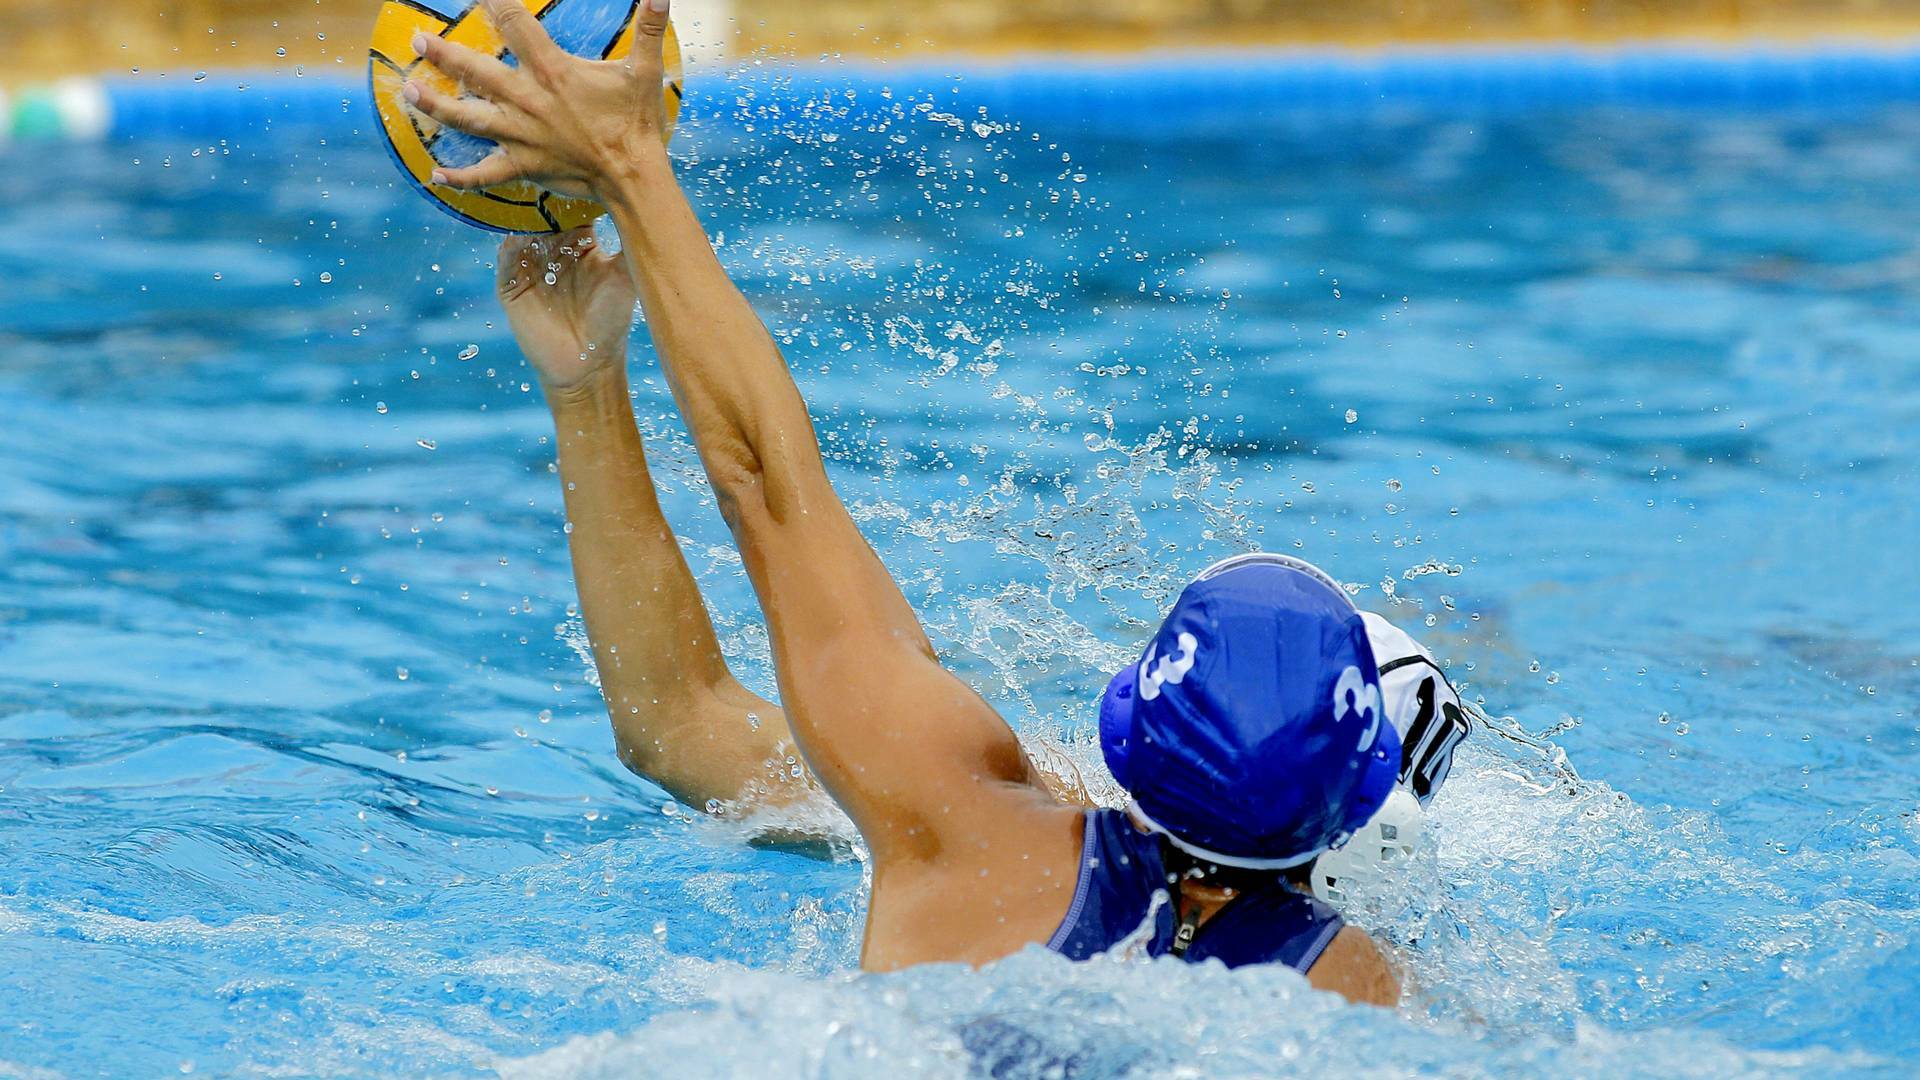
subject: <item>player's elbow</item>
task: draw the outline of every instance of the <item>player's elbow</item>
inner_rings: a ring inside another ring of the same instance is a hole
[[[786,527],[817,516],[808,514],[810,509],[840,508],[818,456],[784,452],[782,447],[762,448],[743,442],[714,449],[706,461],[708,476],[722,517],[737,537],[750,536],[772,527]]]
[[[760,456],[744,443],[713,448],[705,464],[707,476],[723,520],[736,534],[767,515],[768,507],[765,472]]]
[[[707,808],[717,803],[730,804],[744,797],[756,782],[773,779],[783,768],[786,755],[777,738],[758,735],[756,711],[725,700],[718,689],[690,688],[651,710],[624,709],[610,704],[616,750],[623,765],[631,772],[654,783],[684,805]]]

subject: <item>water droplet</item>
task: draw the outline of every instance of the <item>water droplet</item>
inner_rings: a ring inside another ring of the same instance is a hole
[[[408,681],[410,678],[410,670],[404,667],[396,667],[396,676],[401,681]]]
[[[478,344],[469,344],[459,352],[458,359],[463,362],[468,362],[473,360],[479,356],[481,351]]]
[[[1357,410],[1349,409],[1345,413],[1345,422],[1348,424],[1353,424],[1357,422],[1358,418]]]
[[[426,450],[431,451],[437,450],[437,441],[430,439],[423,438],[416,441],[417,445]]]
[[[333,275],[329,272],[322,272],[319,276],[319,281],[323,284],[330,284],[333,280]]]
[[[205,71],[199,71],[194,74],[192,81],[195,83],[203,83],[208,77],[208,73]]]
[[[376,412],[379,414],[384,415],[389,412],[389,406],[383,401],[376,403]]]

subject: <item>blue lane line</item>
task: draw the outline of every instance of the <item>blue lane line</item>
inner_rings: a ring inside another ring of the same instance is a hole
[[[111,115],[110,138],[170,136],[216,139],[286,130],[332,130],[344,132],[368,127],[371,112],[366,86],[337,80],[223,72],[196,83],[184,78],[107,80],[105,84]]]
[[[688,119],[699,124],[766,122],[824,107],[857,114],[921,102],[971,118],[983,106],[995,119],[1099,126],[1174,127],[1232,123],[1270,110],[1367,111],[1396,104],[1513,111],[1592,105],[1761,108],[1835,106],[1920,100],[1920,42],[1886,50],[1862,46],[1732,50],[1664,48],[1600,51],[1571,49],[1333,52],[1175,53],[1150,58],[1035,57],[1005,62],[955,61],[941,65],[761,65],[728,72],[696,72],[689,86]],[[212,138],[288,129],[362,130],[370,117],[365,86],[357,81],[223,73],[197,83],[187,79],[117,79],[106,82],[115,137],[170,135]]]

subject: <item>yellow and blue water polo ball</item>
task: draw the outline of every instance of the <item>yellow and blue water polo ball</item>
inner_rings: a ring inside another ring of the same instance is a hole
[[[401,94],[407,80],[417,77],[450,96],[461,92],[457,82],[415,54],[411,44],[415,32],[426,32],[498,56],[511,65],[517,63],[482,10],[473,0],[386,0],[376,21],[370,56],[371,95],[385,141],[402,173],[419,192],[459,220],[495,232],[531,234],[556,232],[586,226],[606,211],[597,202],[558,195],[525,181],[479,191],[461,191],[428,183],[435,168],[460,168],[476,164],[496,147],[493,142],[448,128],[408,105]],[[574,54],[612,60],[628,56],[634,43],[640,0],[521,0],[560,47]],[[683,65],[678,38],[670,27],[665,39],[666,138],[670,139],[679,115],[684,89]]]

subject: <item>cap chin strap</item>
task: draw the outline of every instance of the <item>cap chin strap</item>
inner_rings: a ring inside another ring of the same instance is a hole
[[[1252,870],[1281,870],[1292,869],[1313,862],[1322,852],[1316,851],[1281,859],[1255,859],[1221,854],[1184,841],[1147,814],[1136,801],[1130,801],[1126,809],[1129,818],[1145,829],[1164,838],[1176,848],[1200,860],[1221,866]]]

